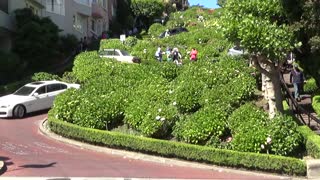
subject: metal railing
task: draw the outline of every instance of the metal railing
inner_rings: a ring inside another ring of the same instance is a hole
[[[308,111],[300,105],[298,103],[290,91],[283,77],[283,75],[281,72],[280,77],[281,84],[285,94],[285,99],[289,106],[291,110],[295,112],[296,113],[293,113],[300,121],[302,123],[305,125],[308,125],[310,128],[310,124],[312,120],[317,123],[317,128],[319,128],[320,126],[320,121],[317,117],[313,115]],[[302,115],[304,114],[308,117],[306,123]]]

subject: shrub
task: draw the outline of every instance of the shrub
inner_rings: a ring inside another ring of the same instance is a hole
[[[100,46],[99,50],[102,51],[104,49],[115,49],[128,50],[128,46],[126,46],[118,39],[104,39],[100,41]]]
[[[177,119],[177,111],[173,101],[171,101],[169,91],[169,87],[165,85],[167,83],[161,79],[157,80],[150,81],[145,81],[136,88],[129,101],[130,101],[129,105],[125,110],[125,121],[129,126],[134,128],[139,131],[146,136],[151,137],[164,137],[171,133],[171,130],[173,125]]]
[[[79,80],[78,80],[73,72],[69,72],[67,71],[65,72],[64,72],[62,77],[61,80],[65,82],[72,83],[78,83]]]
[[[254,105],[249,103],[242,106],[233,112],[231,116],[229,117],[228,122],[232,135],[232,142],[231,140],[232,149],[239,151],[248,152],[255,152],[257,153],[263,151],[261,146],[265,141],[268,136],[268,132],[266,128],[266,125],[268,118],[267,114],[261,110],[257,109]]]
[[[158,38],[159,35],[166,30],[166,29],[167,28],[159,23],[155,23],[153,24],[149,27],[148,34],[153,37]]]
[[[309,78],[311,79],[308,79],[306,83],[304,85],[304,91],[307,93],[312,93],[316,91],[318,89],[319,89],[317,86],[316,82],[314,78]]]
[[[315,111],[317,115],[320,115],[320,95],[317,95],[313,97],[312,100],[312,106]]]
[[[233,137],[232,143],[232,149],[247,152],[265,152],[280,155],[286,156],[293,155],[297,155],[301,152],[302,138],[301,134],[297,130],[297,126],[291,117],[279,115],[270,120],[265,112],[257,108],[252,104],[245,104],[235,111],[233,112],[228,121]]]
[[[137,44],[138,40],[136,37],[129,36],[129,38],[128,36],[124,42],[124,45],[128,47],[128,49],[129,49],[135,45]]]
[[[32,81],[39,81],[54,80],[60,80],[60,77],[58,75],[52,74],[45,72],[38,72],[40,73],[36,73],[31,77]]]
[[[303,143],[301,134],[299,133],[297,129],[297,125],[292,118],[293,117],[283,115],[279,115],[274,118],[273,119],[268,121],[268,134],[272,140],[271,145],[271,153],[284,156],[291,156],[298,155],[301,151],[302,145]]]
[[[307,155],[309,155],[314,158],[319,159],[320,157],[320,139],[319,135],[315,134],[308,126],[300,126],[297,128],[300,133],[301,133],[304,138],[304,143],[306,146]]]
[[[188,143],[197,144],[204,144],[212,137],[218,137],[224,134],[226,127],[226,120],[227,114],[224,108],[218,105],[213,105],[212,107],[202,108],[200,110],[193,114],[181,119],[174,127],[174,134],[177,139]]]
[[[19,79],[25,72],[24,71],[26,64],[22,61],[19,58],[19,56],[13,53],[5,52],[0,50],[0,75],[1,79],[0,80],[0,84],[5,84],[11,81]]]
[[[134,136],[113,132],[103,131],[84,128],[57,120],[51,116],[49,118],[49,126],[52,131],[65,137],[71,138],[90,143],[136,151],[147,153],[160,155],[161,156],[179,158],[194,161],[210,163],[218,165],[258,170],[281,173],[292,175],[297,175],[302,176],[306,175],[306,165],[305,161],[299,159],[272,155],[239,152],[228,150],[224,150],[175,142]]]

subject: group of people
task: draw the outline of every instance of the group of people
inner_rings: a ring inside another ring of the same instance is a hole
[[[158,47],[155,53],[155,58],[160,62],[164,61],[163,60],[163,55],[166,55],[166,59],[168,62],[172,62],[171,61],[178,65],[182,65],[182,57],[181,53],[180,53],[178,48],[174,48],[172,49],[169,47],[168,46],[165,52],[163,52],[161,47]],[[194,48],[192,48],[191,52],[189,52],[190,57],[190,61],[197,61],[197,59],[198,51]]]

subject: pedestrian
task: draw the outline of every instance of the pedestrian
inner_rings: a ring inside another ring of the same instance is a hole
[[[181,57],[182,57],[178,49],[179,48],[174,48],[172,54],[172,58],[173,62],[177,64],[178,65],[182,65]]]
[[[165,32],[165,37],[169,37],[170,36],[170,32],[168,28]]]
[[[155,58],[160,62],[162,62],[162,57],[163,53],[161,47],[158,47],[156,52],[155,53]]]
[[[173,61],[172,60],[172,49],[169,47],[168,46],[166,50],[167,62]]]
[[[82,52],[83,48],[83,40],[81,37],[78,45],[78,51],[77,49],[78,53]]]
[[[193,61],[197,61],[197,57],[198,51],[194,48],[193,47],[190,53],[190,60]]]
[[[83,40],[82,50],[85,51],[87,51],[88,47],[88,43],[86,35]]]
[[[303,91],[304,79],[304,75],[302,71],[299,68],[297,64],[294,64],[293,67],[293,69],[290,74],[290,83],[292,83],[294,87],[294,96],[295,98],[298,102],[302,100],[301,99],[300,96]]]

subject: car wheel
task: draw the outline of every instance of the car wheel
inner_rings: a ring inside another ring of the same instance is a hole
[[[24,106],[20,105],[18,105],[14,108],[13,112],[13,116],[16,118],[23,118],[24,116],[26,111]]]

